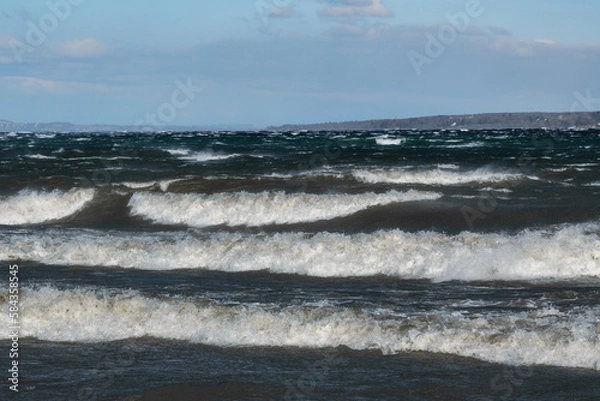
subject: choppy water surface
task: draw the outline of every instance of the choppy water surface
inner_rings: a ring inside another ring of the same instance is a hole
[[[100,399],[118,400],[152,391],[200,391],[220,399],[344,399],[369,400],[598,399],[600,363],[600,203],[600,136],[598,131],[497,130],[493,131],[302,132],[298,133],[253,132],[121,133],[0,133],[0,258],[6,267],[18,263],[20,277],[22,397],[29,400],[82,399],[92,394]],[[8,324],[8,289],[1,293],[2,315]],[[189,386],[151,390],[180,383]]]

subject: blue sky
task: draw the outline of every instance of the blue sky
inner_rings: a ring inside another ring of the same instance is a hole
[[[426,115],[512,111],[580,111],[600,109],[600,23],[600,2],[596,0],[224,0],[197,1],[187,0],[3,0],[0,6],[0,119],[24,122],[68,121],[78,123],[201,125],[249,124],[258,127],[269,125],[380,118],[400,118]]]

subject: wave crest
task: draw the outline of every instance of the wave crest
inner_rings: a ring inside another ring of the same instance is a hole
[[[386,353],[418,351],[455,354],[495,362],[518,365],[527,364],[543,364],[600,369],[600,343],[596,342],[595,310],[588,309],[578,312],[562,313],[551,307],[545,309],[499,315],[492,312],[480,313],[475,316],[460,312],[437,311],[417,312],[398,318],[380,311],[364,309],[359,310],[340,306],[307,304],[283,307],[269,304],[226,304],[208,299],[188,298],[167,299],[149,297],[134,291],[98,291],[82,288],[62,290],[46,286],[39,289],[23,289],[22,307],[29,312],[23,315],[21,335],[48,341],[82,341],[86,342],[109,341],[146,336],[224,346],[293,346],[313,348],[345,346],[359,350],[376,349]],[[1,310],[7,309],[9,303],[3,302]],[[8,313],[3,313],[4,319],[8,319]]]
[[[553,233],[542,231],[525,231],[517,235],[465,233],[453,236],[431,232],[409,233],[396,230],[350,235],[331,233],[321,233],[310,236],[300,233],[254,234],[224,233],[198,236],[190,233],[162,233],[146,234],[91,231],[54,231],[44,234],[13,234],[0,237],[0,260],[30,260],[48,264],[65,265],[104,266],[160,270],[201,268],[229,272],[240,272],[266,270],[273,273],[294,274],[322,277],[344,277],[384,275],[409,279],[484,281],[542,280],[549,281],[579,280],[600,277],[600,239],[597,226],[578,225],[563,228]]]
[[[446,169],[437,168],[439,169],[413,171],[413,170],[398,169],[376,170],[360,170],[353,172],[353,176],[359,181],[371,184],[383,183],[402,184],[416,184],[437,186],[452,185],[461,185],[475,183],[494,183],[518,180],[525,178],[522,174],[505,172],[496,172],[483,168],[470,171],[450,171]]]
[[[0,225],[18,225],[37,224],[55,220],[63,219],[76,213],[84,208],[86,204],[94,198],[95,191],[92,189],[72,189],[66,192],[56,190],[49,192],[44,192],[28,190],[23,190],[15,195],[3,198],[0,198]]]
[[[168,193],[164,194],[145,192],[135,193],[130,200],[129,206],[133,215],[149,219],[160,224],[183,224],[195,227],[202,227],[218,225],[241,226],[259,226],[275,224],[288,224],[326,220],[349,215],[373,206],[402,202],[438,199],[442,194],[410,190],[406,192],[391,191],[379,194],[367,193],[354,195],[344,194],[321,195],[301,193],[269,192],[252,193],[244,192],[211,194],[213,195]]]

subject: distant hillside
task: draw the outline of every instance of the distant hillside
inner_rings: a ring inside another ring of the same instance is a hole
[[[216,126],[134,126],[112,125],[101,124],[79,125],[63,122],[39,123],[21,123],[4,120],[0,120],[0,132],[14,132],[18,131],[37,132],[118,132],[122,131],[135,132],[179,131],[204,131],[227,130],[243,130],[256,129],[245,125],[234,125],[228,126],[222,125]]]
[[[595,127],[600,128],[600,111],[595,112],[557,113],[496,113],[461,115],[446,115],[412,118],[320,123],[316,124],[290,124],[277,127],[270,127],[267,129],[280,131],[317,130],[341,131],[352,130],[368,131],[394,129],[490,129],[513,128],[589,128]],[[255,130],[258,128],[246,125],[214,126],[129,126],[96,124],[88,125],[77,125],[63,122],[41,123],[19,123],[0,119],[0,132],[26,131],[37,132],[112,132],[116,131],[143,132],[170,131],[206,131],[227,130],[232,131]]]
[[[271,128],[283,131],[312,130],[328,130],[335,131],[358,130],[365,131],[395,129],[490,129],[513,128],[568,128],[572,127],[583,128],[600,127],[600,111],[595,112],[557,113],[531,112],[525,113],[494,113],[463,115],[445,115],[399,119],[386,119],[361,121],[333,122],[314,124],[291,124]]]

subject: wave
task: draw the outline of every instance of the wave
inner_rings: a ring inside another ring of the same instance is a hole
[[[161,189],[161,191],[166,192],[171,184],[184,180],[184,178],[180,178],[178,179],[172,179],[155,181],[137,182],[122,182],[112,184],[114,185],[121,185],[126,187],[130,189],[148,189],[152,188],[157,187]]]
[[[56,134],[54,133],[36,133],[35,136],[36,138],[41,139],[52,139],[56,137]]]
[[[476,183],[494,183],[519,180],[526,178],[523,174],[504,172],[495,172],[485,168],[482,168],[470,171],[450,171],[446,169],[438,168],[437,169],[425,170],[390,169],[386,170],[358,170],[353,172],[353,176],[359,181],[372,184],[382,183],[405,184],[416,184],[440,186],[447,185],[458,185]]]
[[[486,146],[486,143],[481,141],[476,141],[474,142],[468,142],[456,144],[444,145],[444,147],[448,149],[469,148],[481,147]],[[446,141],[449,142],[451,141]]]
[[[192,162],[200,162],[198,163],[213,161],[224,160],[232,158],[242,156],[239,154],[220,154],[207,150],[203,151],[193,152],[187,149],[168,149],[167,152],[172,155],[177,157],[182,160]]]
[[[395,230],[350,235],[324,232],[313,235],[298,233],[254,234],[229,233],[203,234],[166,232],[149,234],[87,230],[47,230],[42,233],[17,232],[0,237],[0,261],[32,261],[52,265],[98,266],[159,270],[184,269],[206,269],[229,272],[268,271],[272,273],[305,275],[321,277],[347,277],[384,275],[406,279],[426,279],[437,282],[453,280],[470,281],[580,281],[600,278],[600,225],[589,223],[560,228],[555,230],[524,231],[516,235],[465,233],[452,235],[430,232],[409,233]]]
[[[252,193],[244,192],[211,194],[213,195],[172,193],[164,194],[145,192],[135,193],[129,201],[129,206],[133,215],[149,219],[160,224],[184,224],[195,227],[201,227],[219,225],[240,226],[238,225],[257,226],[276,224],[287,224],[325,220],[349,215],[373,206],[390,204],[391,203],[438,199],[442,194],[410,190],[406,192],[391,191],[379,194],[367,193],[354,195],[344,194],[321,195],[302,193],[268,192]]]
[[[83,209],[87,203],[93,199],[95,193],[93,189],[72,189],[66,192],[55,190],[51,192],[43,192],[28,190],[23,190],[15,195],[6,197],[0,198],[0,225],[19,225],[36,224],[65,218],[74,214]]]
[[[97,290],[82,288],[59,290],[48,285],[34,289],[22,288],[21,307],[28,312],[23,315],[21,335],[47,341],[91,342],[118,340],[145,336],[223,346],[292,346],[310,348],[346,346],[358,350],[379,350],[387,354],[416,351],[454,354],[493,362],[517,365],[543,364],[600,370],[600,344],[597,340],[598,327],[595,317],[600,311],[586,308],[564,313],[549,305],[535,310],[500,314],[491,312],[471,315],[466,312],[430,311],[399,316],[379,310],[355,309],[325,304],[309,304],[290,306],[257,303],[247,304],[224,303],[205,298],[154,298],[135,291]],[[5,297],[2,301],[3,319],[8,320],[8,303]]]
[[[397,146],[402,144],[406,142],[406,138],[390,138],[389,136],[385,135],[384,136],[375,138],[376,144],[382,146]]]
[[[437,167],[441,169],[445,169],[447,170],[449,169],[453,170],[457,170],[460,168],[457,164],[449,163],[440,163],[442,164],[437,164]]]
[[[40,154],[36,154],[32,155],[26,155],[25,157],[32,159],[45,160],[57,160],[58,158],[54,156],[48,156]]]

